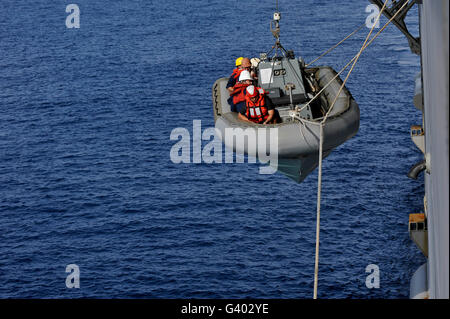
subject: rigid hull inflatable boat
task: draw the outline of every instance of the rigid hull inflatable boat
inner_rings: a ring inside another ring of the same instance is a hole
[[[278,50],[272,58],[263,52],[254,71],[258,77],[256,85],[266,91],[279,115],[279,124],[262,125],[246,122],[239,119],[237,113],[231,111],[231,107],[227,101],[230,95],[226,87],[228,78],[220,78],[214,83],[212,91],[213,108],[215,124],[226,147],[240,154],[254,154],[253,146],[248,143],[235,143],[233,139],[225,138],[227,129],[242,128],[236,132],[242,132],[243,136],[251,129],[257,137],[263,128],[268,131],[272,128],[277,128],[278,144],[278,170],[299,183],[318,166],[320,137],[320,124],[335,100],[335,103],[328,116],[323,128],[323,152],[324,158],[330,154],[332,150],[352,137],[358,132],[360,116],[358,105],[345,87],[339,92],[343,82],[334,70],[330,67],[324,66],[305,68],[302,58],[297,59],[292,51],[287,51],[282,47],[278,39],[274,47]],[[283,55],[277,55],[279,49]],[[317,98],[312,99],[320,92]],[[269,149],[268,145],[265,150]]]

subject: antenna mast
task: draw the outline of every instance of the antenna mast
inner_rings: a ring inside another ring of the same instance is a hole
[[[278,0],[276,0],[276,10],[273,15],[273,20],[270,21],[270,28],[271,32],[275,39],[275,44],[271,49],[266,55],[267,57],[275,48],[275,58],[278,54],[278,50],[280,50],[285,57],[288,53],[281,44],[280,41],[280,27],[279,23],[281,19],[281,13],[279,12],[278,5]]]

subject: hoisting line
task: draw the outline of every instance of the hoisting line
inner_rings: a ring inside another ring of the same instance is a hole
[[[385,25],[371,40],[368,44],[367,42],[377,23],[389,0],[385,0],[384,4],[377,17],[365,41],[358,54],[355,56],[353,64],[345,79],[338,92],[332,104],[323,119],[320,123],[320,134],[319,157],[318,189],[317,202],[317,212],[316,235],[316,245],[315,262],[314,285],[314,291],[313,298],[317,300],[318,273],[319,253],[320,231],[320,211],[321,195],[322,173],[323,147],[323,128],[329,114],[337,100],[355,66],[358,61],[361,54],[374,39],[384,30],[409,2],[408,0]],[[346,66],[344,69],[348,67]]]
[[[300,112],[308,106],[319,97],[324,90],[330,85],[332,84],[334,80],[342,74],[355,59],[356,59],[357,55],[355,55],[330,81],[310,100],[303,106],[300,108],[295,110],[299,113]],[[407,1],[404,5],[402,5],[399,9],[387,23],[379,30],[369,42],[365,45],[364,49],[365,49],[370,45],[373,43],[373,42],[386,28],[400,13],[408,3]],[[311,122],[309,123],[313,124],[317,123]]]
[[[364,23],[361,25],[346,37],[342,40],[323,53],[318,57],[307,64],[304,66],[307,67],[314,63],[332,51],[337,47],[348,39],[356,33],[360,31],[366,24],[367,23]]]

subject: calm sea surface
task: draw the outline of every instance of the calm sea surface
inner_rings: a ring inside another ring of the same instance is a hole
[[[316,170],[299,185],[280,174],[258,175],[258,164],[173,164],[169,155],[174,142],[169,139],[172,129],[182,126],[192,132],[192,120],[201,120],[203,128],[214,127],[210,89],[217,78],[231,74],[236,56],[258,56],[274,43],[268,27],[276,1],[150,1],[146,0],[110,1],[75,0],[81,11],[81,29],[67,29],[65,25],[67,1],[34,1],[2,0],[0,15],[0,298],[12,298],[311,298],[313,289],[317,180]],[[321,231],[319,291],[320,298],[408,298],[410,276],[425,260],[408,236],[408,214],[423,211],[423,182],[409,180],[405,173],[422,157],[409,138],[409,126],[421,123],[420,113],[412,105],[415,74],[419,72],[419,58],[410,52],[406,38],[392,25],[363,54],[347,85],[361,108],[360,132],[324,160]],[[282,44],[310,61],[365,21],[367,1],[358,0],[339,2],[307,0],[303,1],[280,1]],[[369,29],[365,29],[320,62],[339,69],[358,51]],[[70,264],[79,265],[81,289],[66,289],[66,268]],[[380,289],[366,289],[366,265],[377,264],[380,270]],[[416,9],[407,18],[413,32],[418,33]]]

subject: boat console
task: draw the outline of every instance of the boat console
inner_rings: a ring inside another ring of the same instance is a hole
[[[290,120],[289,111],[298,106],[300,107],[306,103],[313,97],[309,83],[305,84],[307,80],[302,72],[303,59],[297,59],[292,51],[287,51],[286,55],[270,58],[265,53],[261,54],[261,58],[257,68],[258,82],[258,86],[264,89],[280,114],[283,122]],[[314,110],[315,104],[303,109],[300,116],[306,119],[313,119],[322,115]]]
[[[300,58],[296,58],[293,50],[287,50],[280,44],[280,28],[279,24],[281,17],[280,12],[275,12],[273,20],[271,22],[271,31],[276,40],[274,45],[269,52],[260,54],[259,62],[256,68],[258,79],[258,86],[264,89],[275,106],[281,118],[282,122],[287,122],[294,121],[290,111],[296,109],[301,109],[298,115],[302,118],[310,120],[324,116],[321,107],[320,102],[312,103],[306,107],[301,108],[313,98],[317,84],[316,80],[312,74],[304,72],[304,61]]]

